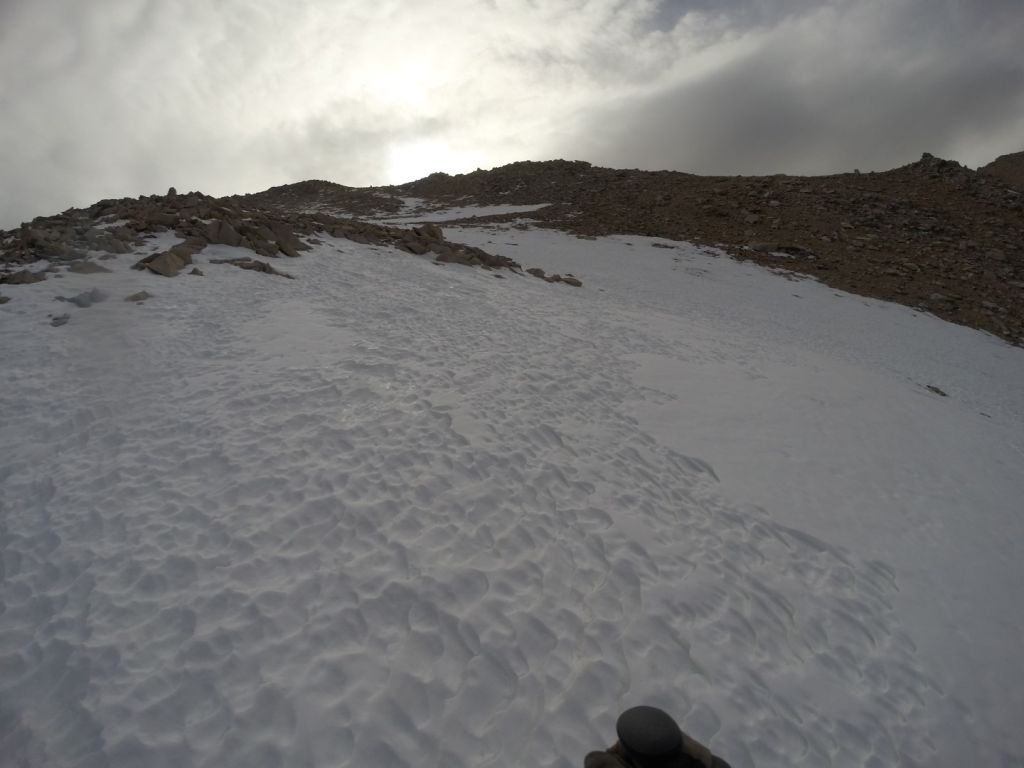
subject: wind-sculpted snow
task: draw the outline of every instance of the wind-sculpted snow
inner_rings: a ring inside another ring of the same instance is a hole
[[[571,766],[612,739],[614,718],[625,705],[643,702],[664,707],[736,767],[937,765],[931,712],[944,693],[922,666],[890,600],[898,587],[892,565],[863,559],[723,497],[712,466],[659,445],[630,414],[629,403],[646,396],[634,383],[631,354],[663,352],[665,343],[594,292],[571,292],[520,276],[497,281],[489,274],[326,238],[327,244],[289,264],[293,282],[201,262],[208,277],[170,280],[121,269],[111,276],[75,276],[21,288],[22,310],[5,315],[0,468],[4,507],[0,537],[0,752],[7,764],[34,766]],[[154,295],[142,306],[113,300],[77,311],[63,329],[44,325],[52,284],[66,291],[99,284],[118,296],[147,287]]]

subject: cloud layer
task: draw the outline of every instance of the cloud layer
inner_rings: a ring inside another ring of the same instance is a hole
[[[0,11],[0,227],[104,197],[160,192],[171,186],[217,194],[250,191],[311,177],[358,185],[401,182],[438,170],[458,172],[519,160],[564,157],[611,165],[717,173],[820,172],[890,167],[929,151],[977,165],[1024,145],[1024,60],[1017,51],[1024,27],[1017,0],[663,0],[443,0],[429,5],[386,0],[90,0],[6,0]]]

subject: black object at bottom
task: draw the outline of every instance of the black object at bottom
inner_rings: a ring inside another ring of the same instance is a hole
[[[631,708],[621,714],[616,724],[617,735],[626,757],[643,766],[656,766],[678,759],[682,754],[683,739],[681,730],[672,717],[662,710],[655,707],[643,705]]]

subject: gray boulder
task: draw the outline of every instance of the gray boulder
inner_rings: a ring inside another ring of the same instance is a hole
[[[87,308],[94,304],[106,300],[108,294],[96,288],[94,288],[72,297],[55,296],[54,300],[73,304],[81,308]]]
[[[68,266],[68,271],[77,274],[87,274],[110,273],[111,270],[91,261],[83,260],[71,262]]]
[[[148,256],[136,263],[135,268],[140,269],[148,269],[157,274],[168,277],[174,277],[186,266],[192,264],[192,252],[188,247],[176,246],[169,250]]]
[[[23,270],[6,275],[0,276],[0,283],[12,285],[25,285],[40,282],[46,279],[45,274],[37,272],[32,272],[28,270]]]
[[[207,225],[206,232],[206,238],[209,243],[214,244],[221,244],[231,246],[239,246],[243,238],[231,223],[225,220],[214,220]]]

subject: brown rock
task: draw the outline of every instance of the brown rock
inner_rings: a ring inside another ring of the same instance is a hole
[[[148,292],[143,290],[130,295],[124,298],[124,301],[129,302],[141,303],[152,296]]]
[[[261,272],[267,274],[281,276],[290,279],[294,279],[294,276],[277,270],[268,263],[252,259],[242,258],[237,258],[233,259],[215,259],[210,262],[214,264],[229,264],[243,269]]]
[[[188,249],[193,255],[198,252],[204,249],[209,243],[205,236],[199,235],[186,237],[183,242],[175,246],[175,248],[179,248]]]
[[[279,245],[275,242],[269,242],[254,235],[252,238],[252,249],[259,255],[269,258],[276,258],[280,252]]]
[[[110,254],[124,254],[130,252],[131,248],[118,238],[111,236],[104,239],[98,243],[98,249],[105,251]]]
[[[32,272],[28,270],[22,270],[17,272],[0,276],[0,284],[19,285],[25,285],[40,282],[46,279],[45,274],[37,272]]]
[[[429,245],[419,240],[406,240],[398,246],[406,251],[415,255],[422,255],[431,251]]]
[[[149,224],[169,227],[173,227],[178,222],[178,216],[173,213],[157,211],[147,213],[146,220]]]
[[[529,274],[536,277],[541,278],[545,278],[545,271],[540,268],[534,267],[524,270]]]
[[[209,222],[206,229],[205,235],[208,242],[212,244],[221,244],[231,246],[237,246],[241,243],[242,237],[237,231],[231,223],[222,219]]]
[[[111,273],[111,270],[93,262],[89,261],[73,261],[68,266],[68,271],[77,274],[86,274]]]
[[[440,254],[435,257],[435,262],[440,263],[449,263],[469,266],[473,266],[480,263],[479,259],[473,254],[465,250],[461,249]]]
[[[424,238],[432,240],[444,240],[443,230],[435,224],[431,223],[427,223],[418,227],[414,227],[412,231],[418,236]]]
[[[187,249],[175,247],[170,250],[149,256],[136,263],[135,268],[148,269],[153,272],[168,277],[174,277],[187,265],[191,264],[191,254]]]

